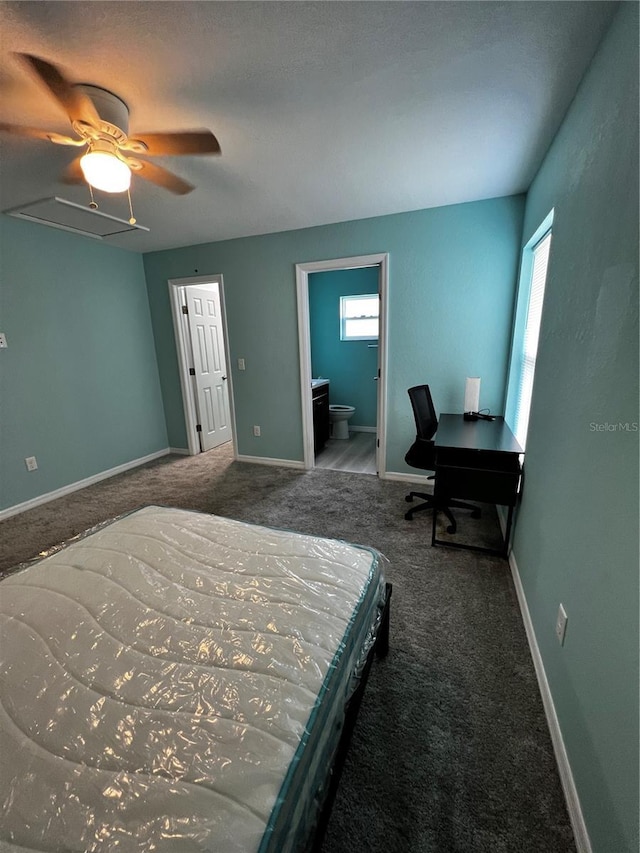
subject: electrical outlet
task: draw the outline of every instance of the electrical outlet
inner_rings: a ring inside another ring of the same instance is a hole
[[[238,366],[238,370],[243,371],[246,369],[245,364],[245,359],[243,358],[238,358],[237,362]]]
[[[6,348],[9,346],[8,345],[5,333],[0,333],[0,348]]]
[[[566,629],[568,620],[568,616],[562,603],[559,606],[556,624],[556,634],[560,645],[564,644]]]
[[[253,434],[256,438],[261,436],[261,429],[259,425],[254,425],[253,428]]]
[[[38,469],[37,461],[35,456],[25,457],[25,463],[28,471],[34,471]]]

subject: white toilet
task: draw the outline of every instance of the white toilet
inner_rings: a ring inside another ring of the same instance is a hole
[[[348,422],[355,412],[355,407],[343,405],[329,405],[329,415],[331,427],[331,438],[338,439],[348,439],[349,435]]]

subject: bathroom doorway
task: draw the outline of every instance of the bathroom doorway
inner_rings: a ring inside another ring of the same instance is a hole
[[[388,254],[376,254],[296,265],[301,385],[305,468],[321,467],[384,476],[385,466],[386,349],[387,327]],[[340,299],[349,296],[372,303],[371,296],[377,296],[379,304],[379,331],[377,339],[367,333],[352,335],[341,325]],[[332,436],[318,447],[318,409],[323,385],[332,406],[331,420],[347,418],[349,423],[332,423]]]

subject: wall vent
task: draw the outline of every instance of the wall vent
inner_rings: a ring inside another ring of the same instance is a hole
[[[4,211],[8,215],[101,240],[105,238],[130,231],[139,230],[149,232],[149,228],[136,224],[131,224],[127,221],[69,201],[58,197],[49,197]]]

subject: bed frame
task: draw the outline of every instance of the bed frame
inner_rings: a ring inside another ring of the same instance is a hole
[[[346,757],[362,700],[374,656],[381,658],[387,655],[389,649],[390,603],[392,592],[392,584],[385,583],[385,600],[379,629],[374,643],[368,654],[362,673],[357,686],[346,705],[343,728],[333,765],[329,772],[329,782],[325,800],[319,815],[317,827],[308,849],[309,853],[320,853],[323,844]]]

